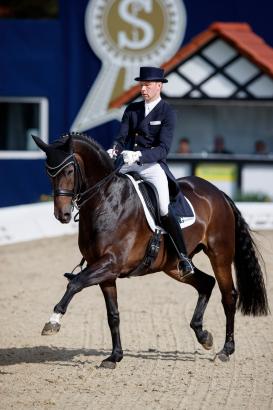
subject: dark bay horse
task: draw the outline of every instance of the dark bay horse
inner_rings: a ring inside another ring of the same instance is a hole
[[[49,146],[34,136],[37,145],[47,154],[46,168],[52,180],[54,196],[54,215],[62,223],[69,223],[74,202],[79,205],[79,248],[87,263],[86,268],[69,280],[65,294],[56,306],[49,322],[45,325],[42,334],[48,335],[56,333],[60,327],[60,319],[74,295],[87,286],[100,285],[106,304],[109,325],[112,337],[112,354],[100,364],[104,367],[114,368],[123,357],[119,329],[119,316],[116,285],[117,278],[128,277],[141,262],[152,233],[146,221],[141,202],[130,180],[116,172],[112,161],[98,143],[81,134],[68,134]],[[223,348],[217,355],[221,361],[226,361],[235,350],[234,335],[234,320],[236,308],[246,315],[266,315],[269,310],[265,286],[262,271],[258,260],[257,251],[247,224],[232,200],[217,188],[208,182],[197,177],[188,177],[177,180],[184,194],[191,202],[196,212],[196,222],[183,230],[190,257],[201,251],[208,256],[222,295],[222,302],[226,318],[226,334]],[[167,235],[162,235],[158,256],[147,273],[162,271],[176,280],[193,286],[198,292],[197,304],[190,324],[200,344],[206,349],[211,349],[213,342],[212,334],[203,328],[203,316],[215,283],[214,278],[195,267],[195,273],[183,280],[177,270],[177,256]],[[236,289],[233,283],[232,274],[232,263],[236,274]]]

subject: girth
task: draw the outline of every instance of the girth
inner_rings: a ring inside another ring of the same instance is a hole
[[[142,276],[149,272],[147,271],[155,260],[159,252],[160,247],[160,243],[162,232],[160,229],[156,229],[154,233],[147,246],[145,255],[143,259],[139,265],[132,271],[127,274],[126,277]]]

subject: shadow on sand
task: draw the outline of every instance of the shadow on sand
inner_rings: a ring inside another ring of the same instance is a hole
[[[80,362],[85,362],[89,359],[93,361],[92,357],[102,356],[102,359],[110,355],[111,354],[110,350],[101,349],[101,350],[79,348],[81,349],[71,349],[62,347],[46,346],[38,346],[34,347],[11,347],[13,348],[0,349],[0,366],[6,366],[24,363],[40,363],[57,362],[60,364],[65,361],[67,366],[70,361],[72,366]],[[124,350],[124,357],[139,358],[146,360],[188,361],[194,361],[198,358],[210,361],[214,360],[213,356],[210,357],[206,354],[199,353],[198,351],[189,352],[169,351],[159,351],[155,349],[147,349],[149,350],[137,351]],[[84,356],[84,360],[82,357],[78,358],[76,356]]]

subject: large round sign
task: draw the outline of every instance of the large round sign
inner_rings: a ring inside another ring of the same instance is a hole
[[[180,46],[184,37],[186,25],[186,11],[182,0],[90,0],[86,8],[85,21],[85,27],[87,39],[92,49],[102,61],[102,68],[96,80],[88,94],[72,126],[72,130],[83,131],[115,118],[119,118],[120,114],[109,110],[109,104],[134,84],[134,77],[138,76],[140,66],[160,66],[174,55]]]
[[[186,13],[182,0],[93,0],[89,2],[86,12],[86,30],[87,38],[92,48],[95,52],[102,60],[107,59],[121,66],[126,66],[134,64],[151,64],[162,63],[172,56],[181,44],[184,36],[186,19]]]

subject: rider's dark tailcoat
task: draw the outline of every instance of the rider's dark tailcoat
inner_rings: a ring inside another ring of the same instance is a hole
[[[175,178],[169,169],[166,160],[172,141],[175,124],[175,114],[173,109],[168,103],[161,99],[159,103],[153,108],[149,114],[145,117],[145,105],[144,101],[132,103],[127,107],[123,115],[119,137],[115,140],[116,148],[119,154],[123,150],[141,151],[140,164],[155,163],[159,163],[165,172],[168,178],[170,195],[172,201],[176,201],[176,212],[182,216],[187,216],[192,214],[186,201],[180,191]]]

